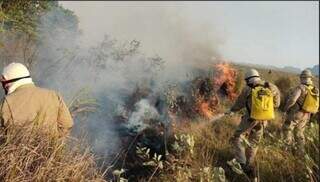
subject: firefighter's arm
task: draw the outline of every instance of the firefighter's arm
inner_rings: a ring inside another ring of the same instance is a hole
[[[273,90],[274,94],[273,92],[274,98],[273,100],[274,104],[274,108],[278,108],[280,106],[281,98],[281,93],[278,88],[277,86],[273,85]]]
[[[235,103],[231,108],[230,111],[232,112],[236,112],[240,110],[245,107],[246,107],[246,102],[248,94],[249,95],[248,91],[249,93],[249,89],[248,88],[244,88],[238,97]]]
[[[63,136],[68,135],[73,125],[73,119],[70,112],[68,108],[63,100],[62,96],[58,94],[59,104],[58,118],[57,121],[59,131]]]
[[[6,134],[6,127],[7,129],[9,122],[10,116],[9,112],[10,113],[9,107],[5,99],[6,98],[3,98],[0,105],[0,110],[1,108],[0,113],[0,140],[2,141],[4,138]]]
[[[5,128],[3,114],[2,107],[3,109],[3,102],[2,100],[0,107],[1,108],[0,113],[0,140],[1,142],[4,137],[5,133]]]
[[[284,108],[284,112],[287,112],[297,101],[301,94],[301,89],[297,87],[289,96],[288,99],[285,104]]]

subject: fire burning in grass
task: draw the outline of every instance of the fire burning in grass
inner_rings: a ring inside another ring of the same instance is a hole
[[[209,103],[205,102],[204,102],[200,104],[200,109],[204,115],[205,117],[209,118],[209,119],[213,117],[213,111],[211,109],[209,105]]]
[[[230,100],[234,100],[235,99],[237,95],[235,90],[236,82],[237,72],[230,64],[226,63],[219,63],[214,66],[215,71],[215,75],[213,81],[213,85],[226,95]]]
[[[199,87],[199,91],[196,99],[198,104],[197,105],[198,110],[201,115],[208,119],[212,119],[217,112],[219,105],[219,97],[226,97],[230,100],[234,100],[237,95],[235,90],[237,73],[235,69],[231,65],[227,63],[218,63],[213,66],[214,74],[212,78],[207,78],[201,83]]]
[[[124,150],[127,150],[119,161],[115,166],[122,168],[131,169],[123,175],[130,176],[131,173],[135,176],[140,176],[135,171],[143,171],[145,167],[136,161],[137,155],[134,146],[145,147],[149,148],[151,153],[155,153],[166,156],[167,147],[167,141],[171,140],[175,133],[175,125],[182,127],[184,124],[188,125],[193,118],[202,117],[210,120],[218,117],[221,110],[220,106],[223,101],[222,99],[232,100],[236,95],[235,91],[236,73],[235,69],[231,65],[224,63],[220,63],[213,66],[212,72],[215,73],[197,77],[189,81],[177,86],[179,88],[168,88],[170,95],[165,95],[161,92],[157,93],[152,89],[152,85],[140,85],[129,94],[125,103],[121,108],[122,112],[118,113],[119,115],[115,116],[115,122],[119,127],[119,135],[122,141],[121,145]],[[183,87],[187,89],[178,89]]]
[[[208,119],[210,119],[214,116],[217,111],[217,108],[219,104],[219,101],[217,97],[216,96],[212,96],[214,97],[208,99],[208,100],[201,98],[198,102],[198,106],[199,114],[204,117]]]

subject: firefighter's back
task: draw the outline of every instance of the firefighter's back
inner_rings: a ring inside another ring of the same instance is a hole
[[[19,126],[23,126],[36,125],[44,126],[52,131],[57,131],[57,121],[59,112],[60,104],[60,98],[56,92],[50,90],[37,87],[33,84],[28,84],[20,87],[14,92],[6,96],[2,110],[3,110],[4,119],[6,124],[11,124]]]

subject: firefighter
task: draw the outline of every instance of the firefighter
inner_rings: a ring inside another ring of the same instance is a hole
[[[252,177],[255,177],[254,157],[255,157],[258,147],[258,145],[262,136],[268,120],[272,120],[274,117],[274,108],[279,107],[280,103],[280,93],[278,89],[275,85],[265,81],[261,80],[260,76],[257,70],[251,68],[245,75],[246,87],[242,91],[240,95],[237,99],[235,103],[230,110],[224,114],[230,114],[241,110],[246,107],[246,113],[242,116],[241,121],[232,137],[230,141],[233,147],[234,151],[235,158],[240,164],[245,173]],[[248,141],[247,143],[244,141]]]
[[[306,125],[310,119],[311,114],[318,112],[319,104],[319,89],[314,86],[312,80],[312,74],[310,70],[306,69],[301,72],[300,77],[300,84],[293,89],[289,94],[284,105],[285,119],[283,127],[283,130],[285,142],[289,146],[295,145],[296,151],[298,155],[303,155],[305,152],[305,141],[304,132]]]
[[[48,131],[51,133],[57,134],[57,136],[67,136],[73,125],[73,120],[69,111],[61,96],[54,91],[49,90],[37,87],[33,82],[28,69],[22,63],[12,63],[3,69],[3,72],[1,78],[1,82],[6,95],[3,97],[0,107],[0,125],[1,131],[7,131],[8,128],[12,127],[20,127],[37,126],[41,127],[42,131]]]

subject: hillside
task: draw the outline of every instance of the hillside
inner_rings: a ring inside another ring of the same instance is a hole
[[[302,69],[292,66],[285,66],[281,68],[282,67],[278,67],[270,65],[261,65],[249,63],[237,63],[235,64],[242,65],[248,67],[253,67],[259,69],[264,69],[268,70],[270,69],[274,71],[278,71],[288,73],[295,74],[299,74],[302,70]],[[312,67],[307,68],[310,69],[314,75],[320,76],[319,75],[319,64],[314,66]]]
[[[233,159],[232,149],[229,140],[240,121],[241,117],[241,112],[231,116],[227,116],[220,118],[219,114],[231,106],[232,102],[222,98],[220,104],[212,113],[213,115],[210,119],[200,115],[192,119],[181,121],[173,120],[174,130],[174,137],[168,140],[169,155],[165,157],[164,161],[153,158],[154,149],[151,149],[150,154],[143,148],[137,148],[137,152],[135,166],[141,166],[132,171],[129,169],[128,174],[124,173],[120,175],[130,181],[139,179],[139,181],[224,181],[247,181],[247,177],[237,170],[236,164],[232,167],[227,163]],[[281,111],[277,111],[277,118],[269,123],[267,127],[257,155],[256,163],[260,181],[300,181],[319,180],[317,175],[319,171],[318,165],[319,161],[319,124],[316,117],[313,117],[312,124],[309,123],[306,131],[307,139],[307,159],[302,159],[294,155],[291,151],[285,150],[286,147],[281,138],[281,127],[283,123]],[[264,79],[274,83],[279,84],[283,97],[288,90],[299,83],[299,76],[295,74],[279,71],[266,69],[257,68]],[[241,65],[233,65],[238,73],[238,78],[243,78],[244,72],[249,67]],[[318,86],[319,78],[315,78],[315,82]],[[240,79],[242,83],[236,83],[244,86],[243,80]],[[214,122],[209,121],[214,118]]]
[[[258,70],[262,77],[263,78],[266,80],[274,83],[275,82],[280,78],[284,77],[288,77],[292,82],[294,84],[298,84],[299,82],[299,73],[292,73],[283,71],[276,69],[260,68],[262,67],[253,66],[249,67],[245,65],[235,64],[237,65],[233,65],[238,68],[242,72],[239,74],[243,74],[246,69],[250,68],[254,68]],[[319,86],[319,76],[317,76],[315,75],[313,80],[315,85],[318,86]],[[271,70],[271,73],[268,72]]]

